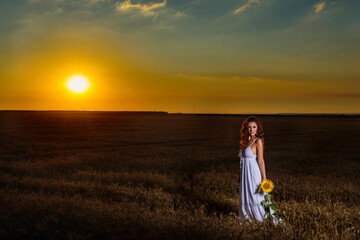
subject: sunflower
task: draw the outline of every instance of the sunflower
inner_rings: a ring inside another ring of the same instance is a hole
[[[260,187],[263,191],[268,193],[272,191],[274,187],[274,186],[271,180],[266,179],[264,180],[260,183]]]

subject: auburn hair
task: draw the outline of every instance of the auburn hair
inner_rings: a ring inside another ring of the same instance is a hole
[[[265,149],[264,134],[263,125],[261,121],[258,117],[254,116],[250,116],[246,118],[242,124],[242,126],[240,132],[240,138],[239,145],[241,150],[244,151],[249,141],[250,134],[249,133],[248,129],[248,125],[250,122],[254,122],[258,125],[257,126],[256,138],[258,138],[262,139],[263,145],[263,149]]]

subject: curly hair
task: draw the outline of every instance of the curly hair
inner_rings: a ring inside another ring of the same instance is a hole
[[[242,126],[240,132],[240,136],[241,140],[239,141],[239,145],[241,150],[244,151],[249,141],[249,137],[250,135],[248,129],[248,125],[250,122],[254,122],[257,124],[257,128],[256,137],[262,139],[263,143],[263,149],[265,149],[264,134],[263,126],[261,121],[258,117],[254,116],[248,116],[250,117],[246,118],[242,124]]]

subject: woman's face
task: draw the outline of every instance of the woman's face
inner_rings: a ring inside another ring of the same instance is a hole
[[[248,125],[248,129],[250,136],[255,136],[257,132],[257,126],[256,122],[250,122]]]

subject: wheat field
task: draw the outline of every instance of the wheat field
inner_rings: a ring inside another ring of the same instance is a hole
[[[238,191],[236,183],[239,169],[238,145],[241,123],[248,116],[238,115],[136,114],[115,112],[57,111],[0,111],[0,222],[0,239],[360,239],[360,140],[360,116],[287,116],[255,115],[262,119],[265,132],[265,148],[264,155],[267,178],[273,181],[275,188],[272,194],[273,200],[286,215],[286,225],[275,225],[264,221],[263,230],[256,223],[238,224]]]

